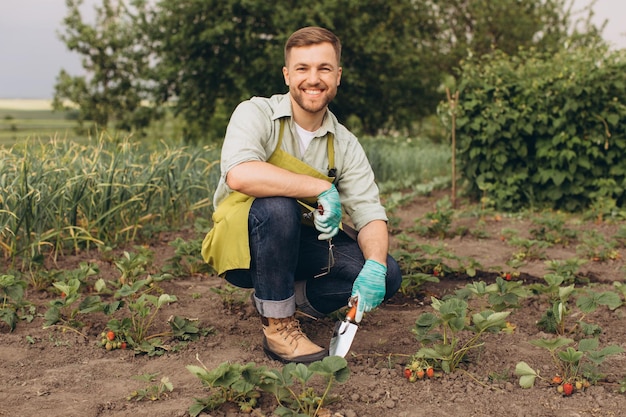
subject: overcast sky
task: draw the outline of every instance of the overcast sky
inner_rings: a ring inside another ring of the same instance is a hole
[[[57,75],[62,68],[74,76],[81,73],[80,59],[78,55],[69,52],[58,38],[58,33],[62,28],[61,24],[66,11],[65,0],[0,0],[1,5],[0,10],[0,98],[52,98]],[[623,23],[626,19],[626,0],[598,0],[595,7],[597,24],[608,18],[608,25],[604,32],[605,38],[619,48],[626,48],[626,27]],[[84,0],[84,16],[93,16],[93,4],[100,4],[102,0]],[[575,0],[577,8],[586,5],[591,0]]]

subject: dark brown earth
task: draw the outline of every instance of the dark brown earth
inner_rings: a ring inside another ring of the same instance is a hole
[[[595,385],[566,398],[546,382],[540,381],[531,389],[522,389],[514,372],[516,363],[524,361],[545,376],[553,375],[555,368],[547,351],[531,345],[529,340],[554,336],[541,332],[536,323],[547,308],[545,300],[537,296],[524,299],[508,318],[515,327],[513,334],[486,335],[481,348],[469,355],[469,361],[452,373],[412,383],[402,377],[403,366],[420,347],[410,331],[420,313],[431,312],[430,296],[442,297],[472,281],[493,282],[499,274],[514,271],[505,264],[520,250],[503,237],[512,229],[527,238],[535,226],[532,215],[503,215],[463,216],[472,211],[462,207],[455,215],[451,230],[463,225],[470,232],[444,239],[422,237],[410,231],[416,220],[434,209],[440,195],[423,197],[393,212],[392,244],[394,249],[402,245],[399,236],[407,233],[419,242],[444,246],[446,251],[464,259],[473,259],[480,264],[476,277],[453,274],[442,277],[440,283],[427,283],[416,293],[407,295],[400,293],[363,319],[350,353],[346,357],[351,374],[347,384],[334,386],[333,393],[341,398],[327,407],[326,416],[340,417],[421,416],[626,416],[626,395],[619,392],[626,375],[626,354],[610,356],[601,367],[604,375]],[[138,355],[128,350],[107,351],[97,344],[108,318],[95,314],[79,332],[43,327],[43,316],[53,295],[28,290],[26,298],[36,306],[37,315],[32,322],[20,321],[13,333],[0,324],[0,416],[161,416],[184,417],[195,398],[207,397],[207,391],[185,367],[202,363],[211,369],[226,361],[243,364],[251,362],[278,369],[282,365],[266,358],[261,348],[261,328],[258,316],[247,302],[229,309],[225,307],[224,298],[211,290],[225,285],[218,277],[203,274],[173,279],[159,284],[166,293],[175,295],[179,301],[163,308],[154,327],[166,331],[168,318],[173,315],[196,319],[205,328],[212,327],[215,332],[161,356]],[[623,249],[619,246],[613,260],[589,261],[580,268],[579,274],[587,284],[577,284],[577,288],[590,287],[598,291],[613,291],[613,282],[623,282],[625,277]],[[546,261],[588,256],[578,239],[566,245],[556,244],[546,249],[540,257],[524,263],[518,270],[524,283],[542,282],[547,270]],[[585,316],[585,321],[600,325],[600,346],[617,345],[626,348],[626,305],[612,311],[604,306]],[[127,396],[149,385],[132,377],[150,373],[169,378],[174,390],[158,401],[128,401]],[[114,279],[120,275],[110,260],[94,252],[59,259],[54,269],[75,269],[82,260],[99,265],[101,278]],[[173,247],[167,244],[179,235],[188,241],[199,237],[191,231],[167,235],[149,247],[155,254],[155,269],[173,255]],[[334,317],[314,322],[303,318],[303,328],[315,342],[327,346],[331,336]],[[567,227],[572,230],[594,230],[610,239],[620,229],[620,224],[609,222],[596,223],[568,217]],[[276,404],[272,397],[264,397],[253,416],[271,416]],[[245,415],[227,406],[205,415],[237,417]],[[582,316],[574,307],[568,330]],[[249,292],[241,290],[236,296],[236,300],[247,300]]]

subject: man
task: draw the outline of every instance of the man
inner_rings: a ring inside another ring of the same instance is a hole
[[[322,317],[345,306],[349,299],[357,303],[356,322],[399,289],[402,277],[398,265],[388,254],[389,245],[386,214],[381,204],[371,167],[359,142],[328,109],[340,83],[342,71],[340,65],[341,43],[331,31],[317,27],[307,27],[294,32],[285,44],[285,65],[282,72],[290,93],[269,98],[253,98],[240,104],[233,113],[227,129],[221,155],[221,176],[214,198],[214,226],[203,242],[202,256],[232,285],[254,289],[254,303],[262,317],[264,350],[268,356],[283,362],[311,363],[328,355],[328,350],[314,343],[304,334],[295,315],[296,309],[315,317]],[[356,232],[341,224],[342,206],[353,222]],[[352,230],[352,238],[345,232]]]

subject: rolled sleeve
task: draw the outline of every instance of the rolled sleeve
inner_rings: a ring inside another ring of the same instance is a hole
[[[343,207],[358,231],[372,221],[377,220],[389,221],[385,211],[380,201],[378,187],[375,181],[375,177],[364,150],[354,135],[348,133],[344,143],[346,147],[343,153],[344,157],[342,163],[341,175],[338,179],[338,189]]]

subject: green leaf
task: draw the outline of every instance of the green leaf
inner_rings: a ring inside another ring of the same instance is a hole
[[[161,294],[158,299],[157,306],[158,307],[160,307],[164,305],[169,303],[176,302],[177,300],[176,296],[167,294]]]
[[[556,338],[554,339],[538,339],[529,341],[532,345],[548,349],[548,350],[553,351],[560,348],[574,343],[574,339],[564,338]]]
[[[614,310],[620,307],[622,303],[621,299],[617,293],[609,291],[599,294],[597,302],[602,305],[606,305],[610,310]]]
[[[531,375],[525,375],[520,377],[519,381],[519,385],[523,388],[531,388],[534,384],[536,377],[537,376]]]
[[[593,338],[589,339],[583,339],[578,342],[578,349],[582,352],[588,352],[597,349],[599,345],[599,340],[596,338]]]
[[[94,285],[94,290],[95,288],[96,292],[102,292],[105,288],[106,290],[106,281],[102,278],[101,278],[97,280]]]
[[[529,366],[526,362],[522,361],[516,364],[515,371],[515,375],[520,376],[526,376],[528,375],[537,376],[537,372]]]

